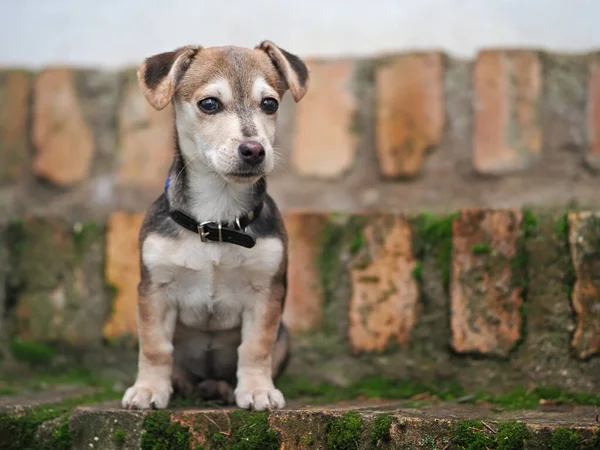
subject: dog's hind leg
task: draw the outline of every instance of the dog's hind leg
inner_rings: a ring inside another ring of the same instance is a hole
[[[282,321],[281,321],[275,344],[274,345],[272,359],[272,372],[274,380],[278,379],[285,370],[288,364],[290,356],[290,337],[288,329]]]

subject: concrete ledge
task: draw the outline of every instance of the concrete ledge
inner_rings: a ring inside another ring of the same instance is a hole
[[[177,409],[159,412],[133,412],[110,406],[88,406],[75,409],[69,421],[74,449],[148,449],[152,448],[185,449],[356,449],[410,448],[419,449],[488,448],[512,449],[529,448],[598,448],[596,413],[594,407],[583,407],[529,411],[498,412],[485,407],[444,404],[415,409],[404,408],[398,403],[374,402],[311,408],[293,408],[269,413],[250,413],[233,409],[210,410],[198,409]]]

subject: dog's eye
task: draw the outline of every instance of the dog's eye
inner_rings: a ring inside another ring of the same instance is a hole
[[[213,114],[219,111],[221,107],[221,105],[218,99],[210,97],[211,98],[206,98],[198,102],[199,109],[208,114]]]
[[[273,98],[266,98],[262,100],[261,105],[260,105],[262,110],[267,114],[274,114],[278,109],[278,101]]]

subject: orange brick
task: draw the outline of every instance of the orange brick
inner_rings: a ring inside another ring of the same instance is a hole
[[[522,288],[514,282],[516,275],[512,270],[512,262],[517,256],[517,240],[520,236],[521,212],[517,210],[495,211],[473,209],[462,211],[459,218],[453,224],[453,250],[450,292],[451,298],[451,313],[452,345],[458,353],[475,353],[506,357],[515,346],[520,337],[521,325],[521,318],[519,310],[522,304]]]
[[[288,286],[283,320],[290,330],[296,332],[309,331],[320,326],[323,312],[322,307],[322,300],[323,296],[320,277],[316,264],[318,256],[321,250],[321,242],[324,228],[327,222],[326,216],[317,214],[290,213],[285,216],[285,224],[288,234],[288,255],[289,259],[288,268]]]
[[[92,132],[85,123],[74,84],[74,78],[72,72],[66,69],[53,69],[41,72],[35,81],[33,119],[33,141],[36,151],[34,162],[34,171],[36,175],[60,186],[69,186],[85,180],[89,175],[95,150]]]
[[[128,215],[122,212],[114,212],[109,219],[106,246],[106,281],[116,289],[117,293],[113,303],[112,314],[104,326],[103,333],[106,338],[111,339],[126,335],[137,336],[136,312],[137,308],[137,289],[140,279],[138,236],[144,218],[143,214]]]
[[[411,233],[408,221],[401,217],[385,216],[372,219],[363,231],[363,246],[371,257],[371,261],[365,265],[351,269],[352,296],[350,301],[349,318],[349,338],[354,352],[371,351],[383,351],[390,343],[406,344],[416,321],[418,310],[419,288],[412,274],[416,266],[411,245]]]
[[[15,182],[23,174],[29,152],[28,146],[27,125],[29,108],[28,104],[31,86],[30,77],[26,72],[14,71],[9,71],[0,73],[0,117],[0,184]]]
[[[421,171],[427,150],[440,144],[444,126],[444,115],[443,63],[441,54],[433,53],[424,55],[413,55],[402,57],[378,69],[376,75],[377,103],[377,149],[381,173],[387,177],[416,177]]]
[[[356,101],[352,85],[354,70],[353,62],[348,61],[309,63],[311,74],[311,82],[307,95],[296,106],[293,143],[292,162],[298,173],[302,175],[321,178],[334,178],[342,175],[350,169],[354,162],[357,143],[356,135],[352,130],[356,108]]]
[[[576,328],[572,341],[572,345],[578,357],[585,359],[600,353],[600,276],[600,250],[598,243],[600,239],[600,214],[588,212],[569,213],[569,238],[572,260],[576,276],[576,280],[573,289],[572,300],[573,308],[576,314]]]
[[[135,74],[131,74],[126,85],[119,116],[119,130],[121,150],[118,178],[121,183],[141,188],[151,189],[160,194],[173,157],[174,137],[174,126],[172,106],[170,105],[162,111],[158,111],[151,107],[142,94],[138,86]]]
[[[517,171],[530,167],[540,154],[542,141],[538,103],[539,104],[542,85],[541,65],[537,54],[529,51],[484,51],[478,55],[475,65],[473,77],[475,96],[473,155],[473,165],[480,174],[494,175]]]
[[[595,168],[600,168],[600,57],[591,58],[590,65],[590,73],[588,89],[588,133],[590,144],[590,149],[587,158],[589,164]]]

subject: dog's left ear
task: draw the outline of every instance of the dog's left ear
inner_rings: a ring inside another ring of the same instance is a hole
[[[200,51],[201,47],[193,46],[186,46],[173,51],[155,55],[146,59],[139,68],[137,73],[139,85],[146,99],[155,109],[160,110],[164,109],[169,103],[174,95],[179,82],[195,56]]]
[[[266,52],[281,75],[292,94],[294,101],[297,102],[303,98],[308,89],[310,81],[309,72],[304,62],[298,57],[278,47],[273,43],[269,41],[262,41],[256,48]]]

